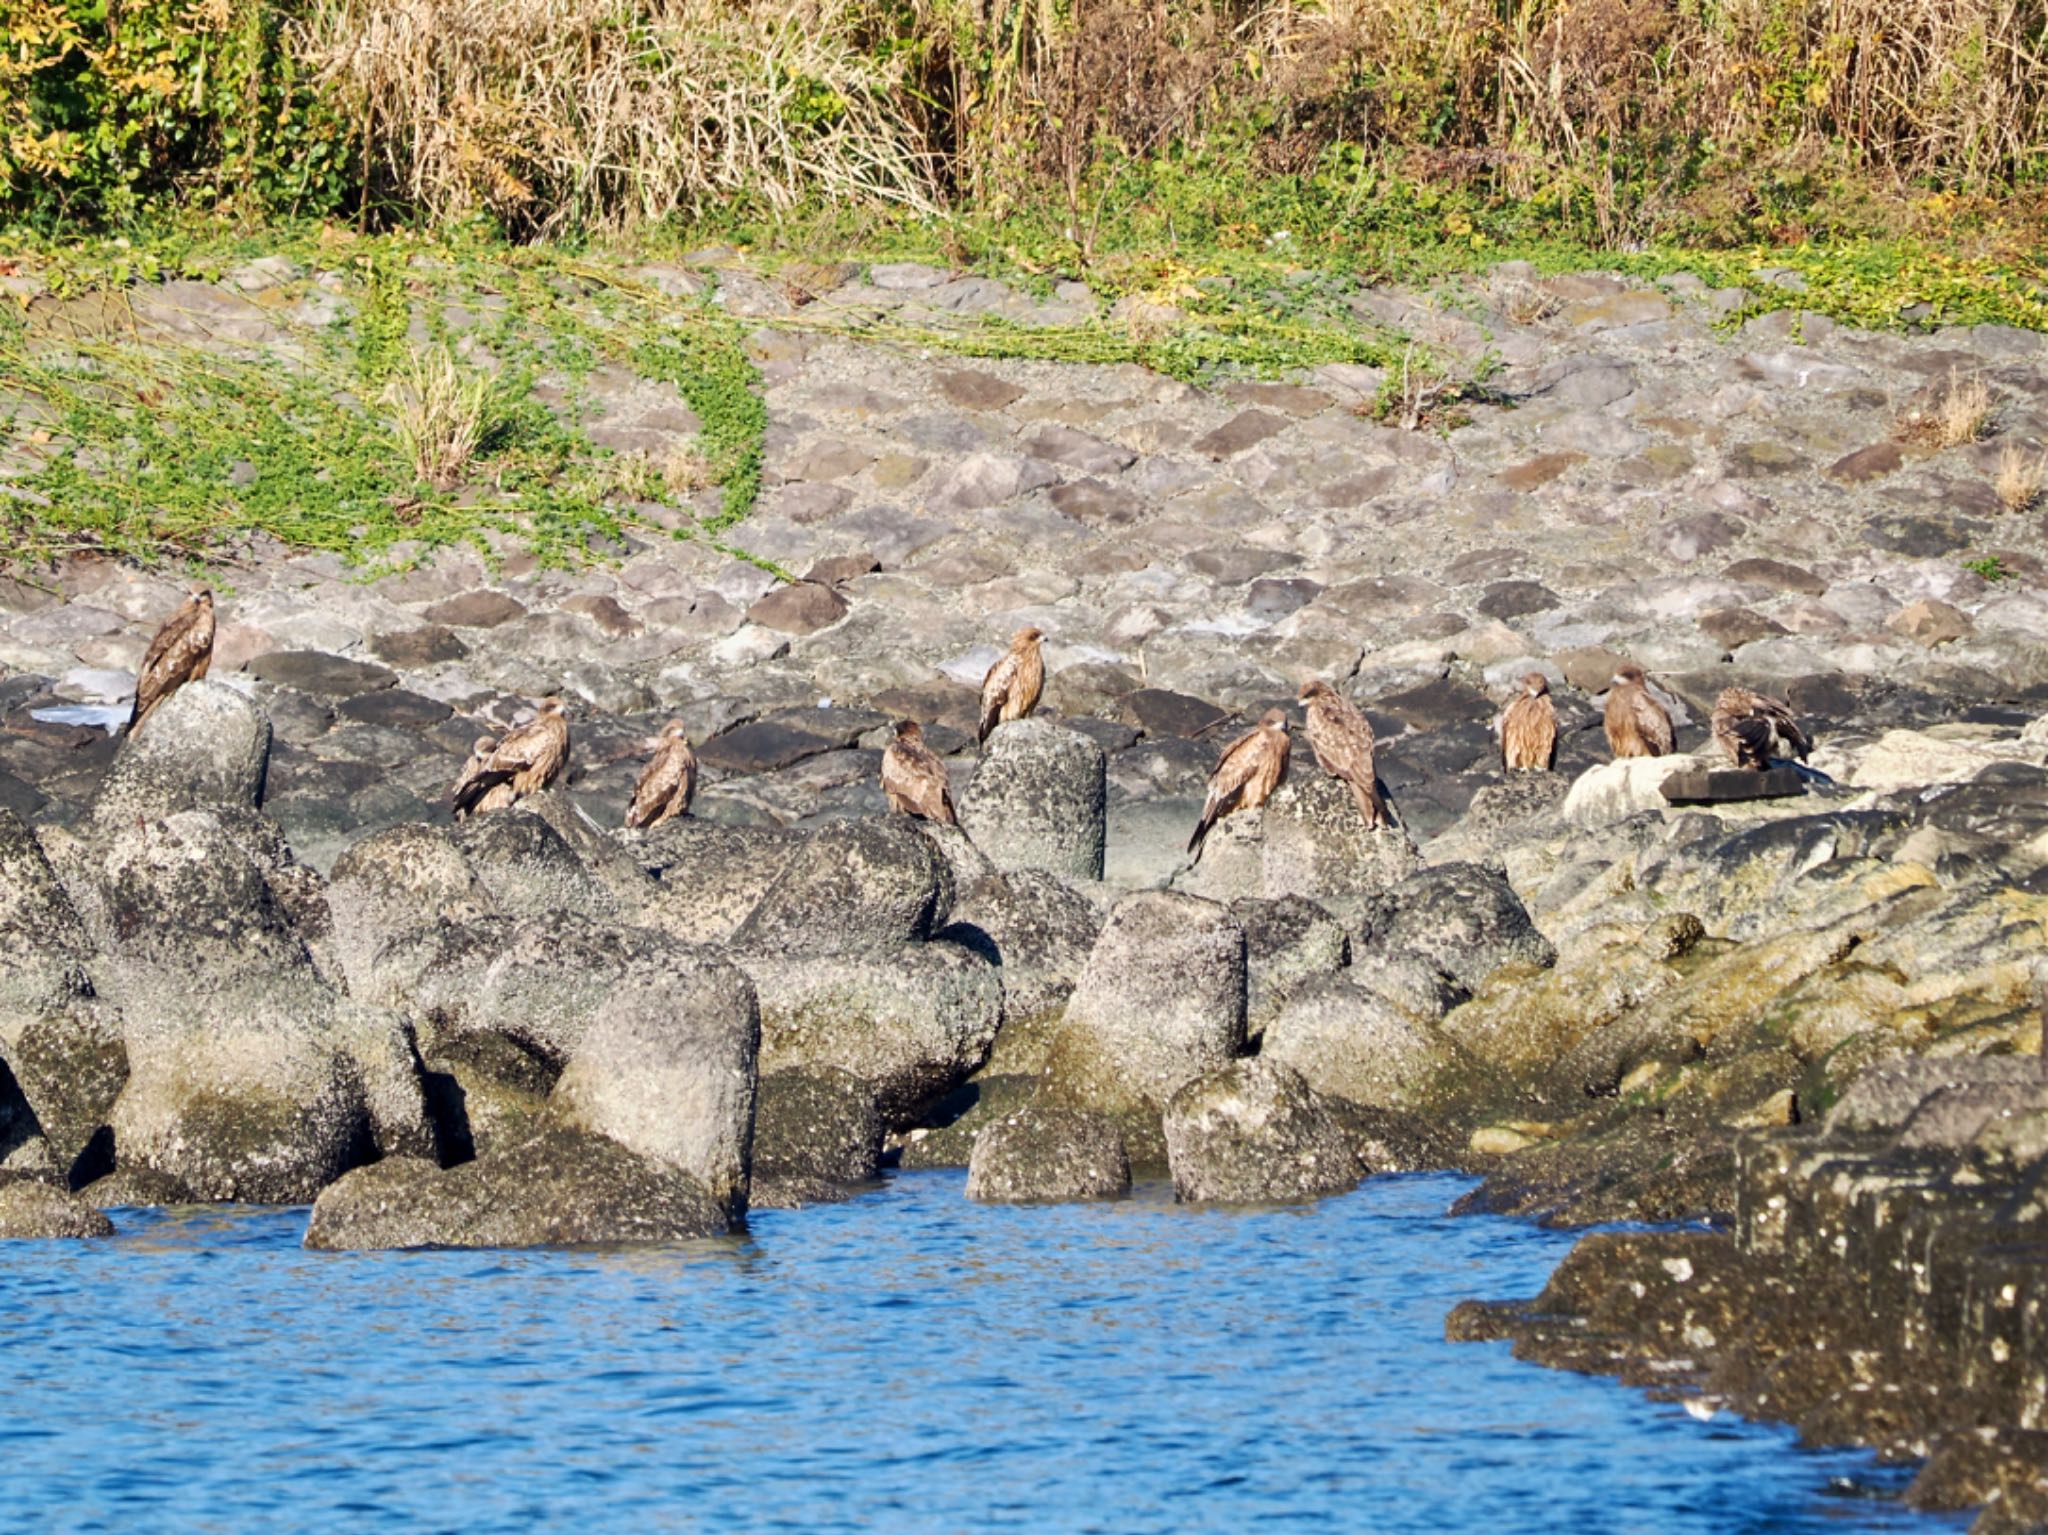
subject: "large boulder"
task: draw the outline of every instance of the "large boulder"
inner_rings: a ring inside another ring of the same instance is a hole
[[[326,1188],[315,1202],[305,1241],[309,1249],[372,1250],[434,1246],[476,1248],[677,1242],[719,1234],[730,1228],[726,1209],[709,1191],[673,1166],[636,1155],[605,1137],[556,1128],[539,1131],[498,1153],[445,1171],[420,1158],[396,1157],[357,1170]]]
[[[1004,1041],[1061,1012],[1101,931],[1103,919],[1095,904],[1051,874],[1034,870],[992,874],[967,888],[955,905],[944,936],[980,952],[1000,969],[1004,993]]]
[[[1499,872],[1474,864],[1450,864],[1428,867],[1404,881],[1377,901],[1368,918],[1364,946],[1425,959],[1471,991],[1502,966],[1513,964],[1547,967],[1555,962],[1556,950],[1534,925],[1518,896]]]
[[[999,726],[989,738],[959,805],[960,824],[976,845],[1002,870],[1036,869],[1071,878],[1095,880],[1102,878],[1106,837],[1105,755],[1097,744],[1082,734],[1039,719],[1025,719]]]
[[[204,680],[185,685],[159,705],[142,728],[123,742],[94,803],[92,818],[103,829],[195,809],[233,808],[254,809],[261,800],[271,741],[269,718],[253,700],[220,682]]]
[[[1350,1190],[1367,1171],[1343,1122],[1292,1067],[1262,1058],[1234,1062],[1181,1088],[1167,1105],[1163,1127],[1176,1195],[1183,1200],[1250,1203],[1298,1200]]]
[[[1660,790],[1665,781],[1677,772],[1726,769],[1726,760],[1716,755],[1675,754],[1661,757],[1615,759],[1588,769],[1573,781],[1562,805],[1561,815],[1571,825],[1590,830],[1616,823],[1647,811],[1661,811],[1670,807]]]
[[[618,917],[620,903],[545,818],[516,808],[472,817],[453,832],[454,840],[496,910],[517,917],[540,917],[567,912],[593,918]]]
[[[25,1239],[80,1239],[112,1235],[114,1226],[102,1212],[77,1196],[48,1184],[23,1180],[0,1185],[0,1240]]]
[[[658,881],[639,919],[693,945],[723,944],[734,936],[779,876],[784,865],[807,841],[806,834],[777,828],[733,827],[688,816],[670,820],[650,830],[623,833],[623,847]]]
[[[946,924],[954,896],[949,865],[936,848],[905,818],[846,821],[822,828],[789,853],[749,917],[732,936],[735,948],[750,953],[777,956],[865,956],[927,939]]]
[[[101,1131],[129,1070],[117,1013],[97,995],[88,969],[94,954],[79,916],[34,835],[11,813],[0,809],[0,1060],[12,1071],[59,1165],[70,1170]],[[86,1177],[100,1169],[79,1169]]]
[[[759,1022],[752,984],[733,966],[712,958],[678,956],[672,964],[655,974],[638,973],[611,987],[568,1059],[553,1092],[551,1108],[562,1124],[608,1137],[647,1159],[687,1172],[736,1218],[745,1210],[754,1128]]]
[[[766,1185],[857,1184],[878,1177],[886,1129],[867,1084],[849,1072],[827,1067],[776,1071],[759,1079],[752,1166],[756,1191]]]
[[[202,809],[107,828],[91,847],[82,913],[103,957],[98,968],[120,1010],[130,1074],[109,1117],[119,1160],[177,1176],[200,1198],[299,1203],[377,1148],[377,1131],[366,1096],[365,1079],[401,1067],[357,1059],[355,1031],[340,1020],[337,996],[318,972],[265,875],[218,815]]]
[[[1076,1105],[1115,1114],[1153,1117],[1182,1085],[1239,1055],[1246,1045],[1246,943],[1243,929],[1225,907],[1192,896],[1169,892],[1141,892],[1126,897],[1115,906],[1070,998],[1052,1048],[1051,1069],[1056,1089]]]
[[[1129,1158],[1116,1125],[1106,1117],[1035,1102],[985,1126],[974,1139],[966,1192],[971,1199],[996,1202],[1077,1200],[1114,1197],[1128,1191],[1131,1181]]]
[[[374,988],[374,962],[379,949],[396,936],[444,922],[464,922],[491,911],[492,903],[449,829],[409,822],[371,835],[351,845],[334,863],[325,894],[333,928],[332,947],[353,992],[366,993]]]
[[[1423,1020],[1344,974],[1317,981],[1296,993],[1266,1027],[1260,1058],[1293,1067],[1319,1093],[1376,1108],[1421,1108],[1435,1100],[1437,1090],[1462,1063],[1458,1055]]]
[[[1325,908],[1299,896],[1269,901],[1250,897],[1232,903],[1230,909],[1246,933],[1248,977],[1247,1034],[1255,1039],[1297,991],[1319,979],[1336,973],[1349,963],[1349,934]]]
[[[973,950],[951,942],[935,941],[860,952],[788,957],[736,951],[734,959],[754,981],[760,1004],[762,1071],[834,1069],[847,1073],[867,1086],[884,1121],[894,1128],[915,1123],[920,1110],[959,1083],[986,1060],[1003,1018],[1002,984],[998,970]]]
[[[1174,880],[1175,888],[1225,901],[1246,897],[1272,899],[1293,896],[1317,901],[1348,917],[1367,897],[1395,886],[1419,867],[1419,855],[1407,832],[1399,827],[1368,829],[1348,788],[1322,774],[1300,773],[1290,776],[1259,811],[1226,815],[1212,830],[1199,863],[1182,871]]]
[[[563,789],[552,788],[522,800],[516,810],[545,822],[608,894],[615,910],[625,919],[637,921],[656,888],[654,880],[631,851],[606,832]]]
[[[491,958],[474,1001],[458,1027],[501,1034],[561,1068],[580,1045],[588,1028],[618,988],[659,981],[663,975],[695,969],[695,951],[654,929],[615,925],[562,911],[519,922]]]

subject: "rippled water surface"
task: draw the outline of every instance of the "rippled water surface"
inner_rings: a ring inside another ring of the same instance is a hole
[[[1506,1221],[1442,1217],[1463,1182],[1446,1176],[1385,1179],[1315,1207],[1249,1212],[1179,1209],[1157,1196],[1098,1206],[985,1208],[966,1201],[960,1174],[919,1173],[845,1205],[756,1215],[748,1237],[672,1250],[610,1253],[326,1255],[300,1251],[304,1212],[119,1213],[114,1243],[8,1244],[0,1253],[5,1409],[0,1415],[0,1511],[15,1530],[539,1529],[644,1530],[1130,1531],[1355,1530],[1797,1531],[1944,1528],[1893,1503],[1900,1478],[1855,1455],[1799,1451],[1784,1431],[1689,1416],[1615,1385],[1515,1363],[1502,1345],[1445,1344],[1443,1314],[1460,1298],[1534,1293],[1571,1239]]]

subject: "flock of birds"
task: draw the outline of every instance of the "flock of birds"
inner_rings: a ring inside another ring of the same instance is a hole
[[[508,808],[556,781],[571,751],[568,718],[560,698],[543,699],[532,719],[502,735],[478,737],[450,795],[456,820]],[[1348,787],[1368,829],[1394,825],[1376,774],[1374,730],[1364,713],[1323,680],[1310,680],[1300,690],[1309,743],[1322,770]],[[1208,779],[1204,808],[1186,849],[1197,863],[1207,836],[1219,818],[1263,806],[1286,777],[1292,747],[1286,712],[1276,707],[1225,748]],[[212,592],[201,585],[162,627],[144,654],[128,729],[132,735],[177,688],[208,674],[216,627]],[[1711,719],[1711,737],[1739,769],[1762,772],[1777,758],[1806,759],[1813,743],[1784,702],[1746,688],[1723,689]],[[945,761],[925,743],[919,722],[904,719],[882,757],[881,788],[892,811],[947,825],[957,825]],[[628,828],[647,828],[688,812],[699,780],[697,761],[683,722],[671,721],[655,739],[624,819]],[[1605,736],[1616,758],[1666,756],[1676,749],[1673,721],[1640,667],[1630,664],[1615,671],[1604,707]],[[1042,630],[1025,626],[986,674],[981,689],[977,741],[984,743],[997,725],[1029,717],[1039,704],[1045,681]],[[1507,771],[1551,771],[1560,732],[1546,674],[1532,670],[1493,724]]]

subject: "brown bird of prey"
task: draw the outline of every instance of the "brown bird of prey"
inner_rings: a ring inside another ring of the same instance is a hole
[[[624,819],[628,828],[647,828],[688,812],[697,785],[698,765],[682,721],[669,721],[654,744],[654,753],[642,774]]]
[[[1376,829],[1390,824],[1387,808],[1379,792],[1376,775],[1374,732],[1365,715],[1324,681],[1313,680],[1305,684],[1298,695],[1306,710],[1306,733],[1318,764],[1325,773],[1349,786],[1368,828]]]
[[[207,587],[194,586],[189,597],[160,629],[148,647],[138,673],[135,698],[127,731],[132,734],[166,698],[187,682],[204,678],[210,667],[216,629],[213,594]]]
[[[896,739],[885,749],[881,770],[881,783],[891,810],[947,825],[958,824],[951,798],[948,774],[943,761],[924,743],[921,725],[912,720],[903,720],[896,725]]]
[[[1495,723],[1505,770],[1549,771],[1555,764],[1558,732],[1555,709],[1549,694],[1548,678],[1538,670],[1523,677],[1521,690],[1511,699]]]
[[[1668,712],[1648,690],[1644,671],[1631,663],[1620,667],[1613,676],[1604,711],[1605,733],[1615,758],[1665,756],[1675,750],[1675,731]]]
[[[1794,718],[1787,703],[1739,686],[1724,689],[1717,699],[1711,721],[1711,735],[1739,768],[1765,771],[1773,758],[1795,758],[1804,761],[1812,749],[1812,740]]]
[[[1205,807],[1187,848],[1192,863],[1198,863],[1206,837],[1217,819],[1241,809],[1256,809],[1263,805],[1285,777],[1291,748],[1285,713],[1278,708],[1264,714],[1256,728],[1235,740],[1222,754],[1208,781]]]
[[[474,813],[505,808],[547,787],[559,775],[569,756],[570,738],[563,703],[556,697],[543,700],[534,719],[506,734],[472,771],[466,769],[452,803],[457,820]]]
[[[981,689],[978,741],[984,742],[997,724],[1025,718],[1035,709],[1042,693],[1045,673],[1041,647],[1044,636],[1039,628],[1027,626],[1014,633],[1008,651],[988,670]]]
[[[515,801],[509,782],[499,779],[473,794],[471,790],[486,768],[498,745],[497,737],[483,734],[473,742],[472,749],[452,792],[455,819],[460,820],[470,814],[506,808]]]

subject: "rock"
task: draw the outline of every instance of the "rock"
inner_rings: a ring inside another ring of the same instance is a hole
[[[393,686],[397,680],[396,674],[382,666],[315,651],[271,651],[250,661],[249,674],[274,685],[320,695],[348,697]]]
[[[1828,477],[1848,485],[1860,485],[1896,472],[1903,465],[1903,455],[1897,444],[1888,439],[1848,453],[1829,465],[1825,472]]]
[[[1933,599],[1921,599],[1910,604],[1887,620],[1886,627],[1904,635],[1929,649],[1964,638],[1972,632],[1973,626],[1969,616],[1949,603]]]
[[[1288,417],[1264,410],[1250,409],[1240,412],[1225,423],[1195,441],[1190,450],[1212,459],[1221,460],[1246,452],[1289,428],[1293,424]]]
[[[751,914],[732,937],[741,950],[771,956],[877,954],[931,937],[946,922],[954,895],[948,866],[940,853],[906,819],[849,821],[823,828],[790,852]]]
[[[1709,772],[1728,766],[1723,756],[1676,754],[1664,757],[1616,759],[1590,768],[1573,781],[1563,803],[1562,814],[1568,823],[1589,830],[1611,825],[1646,811],[1664,809],[1668,803],[1662,795],[1662,784],[1676,773]]]
[[[1116,1197],[1128,1191],[1131,1181],[1129,1160],[1115,1124],[1100,1116],[1049,1105],[1032,1104],[984,1127],[974,1139],[967,1184],[968,1198],[991,1202],[1059,1201]]]
[[[628,846],[642,865],[658,877],[641,919],[690,945],[722,944],[733,938],[807,839],[804,834],[773,828],[723,826],[689,816],[666,822],[648,832],[632,834]]]
[[[610,987],[568,1058],[552,1095],[551,1108],[563,1124],[609,1138],[643,1157],[687,1173],[737,1220],[746,1207],[754,1119],[759,1016],[751,984],[741,972],[723,961],[678,953],[656,974],[638,973]]]
[[[1858,789],[1887,791],[1969,781],[1989,767],[2012,762],[2041,762],[2047,754],[2041,746],[2011,741],[1985,742],[1946,739],[1921,730],[1887,730],[1874,741],[1846,742],[1823,740],[1808,759],[1811,767]]]
[[[765,1180],[812,1180],[842,1184],[867,1182],[879,1176],[885,1126],[868,1085],[850,1073],[827,1067],[777,1071],[761,1077],[756,1102],[752,1174],[757,1184]]]
[[[488,590],[475,590],[439,602],[425,609],[424,616],[431,624],[456,628],[494,628],[526,616],[526,606],[506,594]]]
[[[76,1195],[46,1184],[23,1180],[0,1185],[0,1240],[81,1239],[113,1235],[114,1226],[102,1212]]]
[[[1255,1038],[1297,991],[1341,970],[1349,961],[1349,937],[1343,925],[1319,904],[1296,895],[1272,900],[1249,898],[1231,902],[1230,911],[1246,931],[1248,984],[1247,1033]]]
[[[351,1057],[337,1020],[337,999],[320,976],[259,867],[214,813],[194,810],[109,830],[81,869],[82,914],[105,959],[101,969],[120,1012],[131,1073],[109,1117],[121,1160],[178,1176],[198,1198],[301,1203],[375,1148],[362,1064]]]
[[[782,587],[755,602],[746,612],[749,622],[786,634],[809,635],[837,623],[849,613],[849,604],[834,588],[816,582],[802,581]]]
[[[1797,796],[1804,792],[1804,782],[1796,766],[1784,765],[1761,772],[1733,769],[1713,771],[1692,770],[1673,773],[1661,786],[1660,793],[1672,804],[1728,803]]]
[[[677,1242],[721,1234],[729,1226],[719,1202],[688,1176],[666,1165],[641,1158],[603,1137],[552,1129],[535,1134],[499,1153],[444,1171],[421,1159],[399,1156],[359,1169],[326,1188],[315,1202],[304,1245],[315,1250],[383,1250],[432,1246],[474,1248]]]
[[[1060,1015],[1100,934],[1103,920],[1093,902],[1044,871],[993,872],[970,884],[954,906],[944,937],[980,953],[999,969],[1004,993],[1004,1027],[997,1046],[1006,1057],[1022,1032],[1042,1020]],[[1010,1068],[1038,1070],[1042,1057]]]
[[[1102,877],[1106,834],[1105,756],[1089,738],[1045,721],[1027,718],[998,726],[988,739],[971,781],[960,797],[958,812],[963,830],[1000,870],[1038,869],[1071,878],[1095,880]]]
[[[1243,930],[1225,907],[1185,894],[1142,891],[1122,899],[1113,910],[1071,996],[1052,1047],[1051,1066],[1056,1087],[1078,1105],[1116,1114],[1156,1115],[1181,1086],[1241,1053],[1246,1043],[1246,950]]]
[[[371,636],[368,649],[381,661],[396,668],[421,669],[463,660],[469,653],[468,647],[446,625],[430,624],[421,627]]]
[[[934,388],[951,403],[963,409],[982,411],[1000,410],[1022,398],[1025,392],[1022,388],[988,373],[977,370],[957,369],[935,372],[932,380]]]
[[[1512,964],[1547,967],[1554,963],[1557,952],[1534,926],[1525,907],[1501,874],[1475,864],[1446,864],[1423,869],[1387,893],[1386,905],[1372,920],[1368,937],[1371,945],[1429,961],[1468,989],[1474,989],[1499,967]]]
[[[1002,986],[997,970],[972,950],[949,942],[937,941],[811,953],[737,948],[733,956],[754,982],[760,1003],[762,1071],[837,1069],[865,1084],[885,1122],[893,1127],[913,1124],[924,1107],[954,1087],[986,1060],[1002,1022]]]
[[[410,823],[376,833],[353,844],[334,864],[326,894],[334,926],[334,950],[353,991],[372,995],[371,970],[379,950],[390,939],[410,929],[447,921],[464,922],[495,908],[449,829]]]
[[[1264,1058],[1234,1062],[1181,1087],[1165,1108],[1164,1133],[1177,1197],[1186,1201],[1281,1202],[1343,1192],[1355,1186],[1366,1170],[1341,1122],[1293,1068]]]
[[[1320,1093],[1370,1107],[1414,1109],[1431,1106],[1450,1073],[1462,1064],[1459,1053],[1412,1012],[1344,973],[1310,982],[1292,995],[1267,1025],[1259,1056],[1294,1068]]]
[[[112,1154],[110,1117],[129,1075],[128,1055],[117,1012],[103,1003],[82,999],[60,1009],[32,1018],[1,1055],[11,1069],[59,1168],[75,1183],[101,1173]]]
[[[261,799],[271,740],[270,724],[259,707],[244,695],[220,683],[204,680],[184,685],[161,704],[139,732],[125,739],[94,802],[93,817],[100,826],[126,825],[187,810],[223,807],[253,810]]]
[[[520,921],[499,945],[463,1018],[463,1028],[501,1034],[559,1070],[579,1051],[592,1024],[607,1013],[611,996],[632,993],[635,1006],[647,1006],[645,988],[658,990],[665,976],[698,974],[701,959],[670,936],[648,928],[617,925],[562,911]],[[706,981],[683,994],[695,1005],[716,988]]]
[[[393,688],[359,695],[341,702],[336,712],[343,718],[354,722],[405,730],[422,730],[448,719],[453,711],[447,704],[404,689]]]
[[[568,911],[604,917],[618,913],[616,897],[595,877],[547,820],[523,806],[473,817],[453,830],[453,841],[494,910],[513,917],[541,917]]]
[[[1149,736],[1192,738],[1226,720],[1229,713],[1206,700],[1158,688],[1140,688],[1123,694],[1119,702],[1120,717]]]
[[[191,1193],[181,1181],[169,1175],[143,1168],[121,1168],[92,1182],[79,1191],[79,1197],[94,1208],[100,1210],[172,1206],[194,1203]]]

